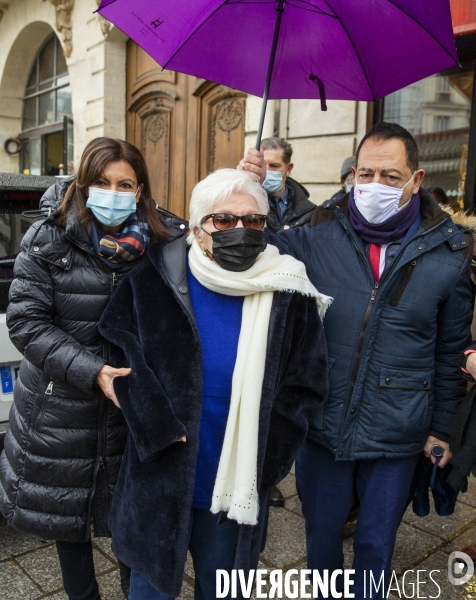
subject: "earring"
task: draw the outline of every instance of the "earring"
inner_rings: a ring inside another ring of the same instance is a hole
[[[207,256],[207,251],[204,249],[202,249],[203,254],[206,258]]]

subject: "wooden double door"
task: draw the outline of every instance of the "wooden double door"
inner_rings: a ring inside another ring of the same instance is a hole
[[[159,205],[180,216],[187,218],[190,195],[195,184],[213,170],[224,167],[236,167],[243,154],[244,147],[246,94],[194,77],[171,71],[164,70],[134,42],[129,40],[127,54],[127,140],[137,146],[144,154],[149,171],[154,198]]]

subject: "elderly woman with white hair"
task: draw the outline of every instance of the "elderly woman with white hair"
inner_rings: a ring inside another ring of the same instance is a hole
[[[124,279],[100,320],[100,332],[112,343],[111,364],[133,369],[130,376],[115,381],[115,391],[129,428],[129,436],[112,505],[110,523],[115,555],[132,569],[130,600],[164,600],[180,595],[187,553],[190,549],[195,571],[195,599],[216,599],[216,570],[244,569],[247,582],[249,569],[256,568],[267,511],[267,491],[287,475],[306,435],[309,419],[326,397],[328,385],[327,351],[321,319],[331,299],[320,294],[309,281],[303,264],[289,256],[280,256],[275,247],[266,245],[262,235],[268,208],[266,192],[246,172],[224,168],[211,174],[194,187],[190,204],[189,237],[149,246],[147,259]]]

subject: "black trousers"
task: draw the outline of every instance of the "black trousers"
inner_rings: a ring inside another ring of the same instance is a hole
[[[95,574],[92,545],[91,541],[85,542],[68,542],[56,540],[56,546],[60,563],[65,592],[70,600],[100,600],[99,589]]]

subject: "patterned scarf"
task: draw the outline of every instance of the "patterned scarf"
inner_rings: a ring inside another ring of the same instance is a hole
[[[110,268],[116,269],[131,261],[138,259],[144,252],[150,241],[149,224],[139,221],[136,213],[134,213],[124,222],[124,226],[121,231],[116,233],[106,234],[95,221],[92,222],[91,233],[91,239],[95,249],[104,262],[106,262]]]

